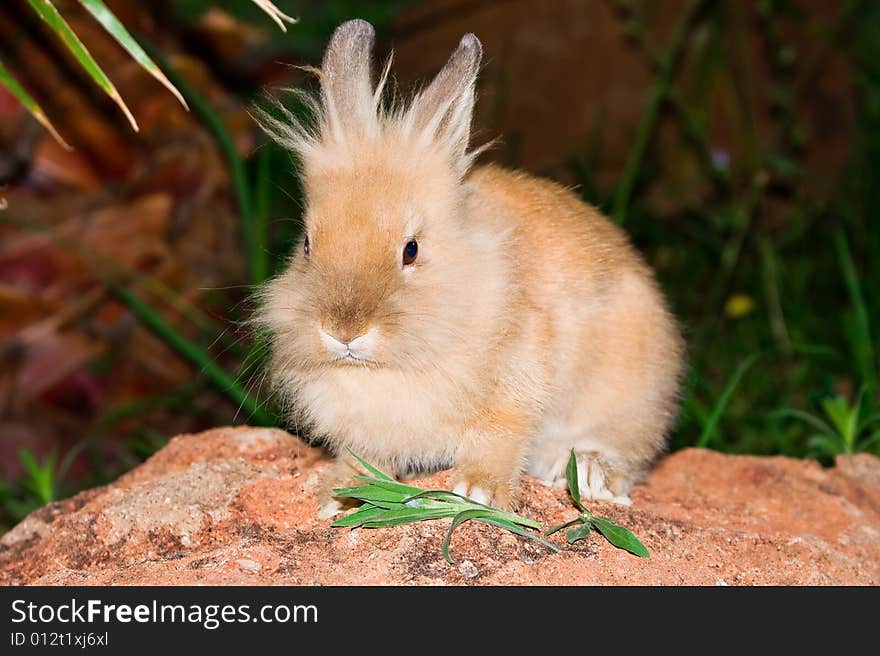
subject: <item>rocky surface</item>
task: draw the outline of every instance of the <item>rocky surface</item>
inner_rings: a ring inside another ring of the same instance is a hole
[[[451,544],[455,565],[446,564],[439,550],[449,519],[387,529],[333,529],[317,516],[316,491],[329,461],[321,452],[276,429],[222,428],[195,435],[179,436],[143,465],[108,486],[87,491],[34,512],[0,540],[0,583],[69,585],[222,584],[876,584],[880,583],[880,459],[866,455],[839,458],[836,468],[822,469],[817,463],[781,458],[730,456],[697,449],[685,450],[663,459],[644,484],[635,487],[631,509],[600,502],[589,504],[595,513],[610,517],[634,531],[651,551],[651,559],[640,559],[616,549],[595,534],[571,547],[565,544],[561,533],[553,537],[562,549],[557,554],[494,527],[470,523],[458,530]],[[564,491],[550,490],[527,478],[524,513],[547,526],[572,518],[575,513]],[[448,483],[448,471],[420,484],[437,488]]]

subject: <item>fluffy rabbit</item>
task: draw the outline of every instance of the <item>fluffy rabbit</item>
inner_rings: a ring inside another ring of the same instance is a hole
[[[372,25],[355,19],[336,29],[319,70],[321,93],[312,124],[263,114],[263,128],[300,158],[306,202],[304,233],[285,271],[265,286],[259,320],[271,336],[273,378],[297,428],[307,426],[338,453],[335,468],[326,484],[324,517],[340,509],[329,490],[358,473],[344,446],[396,476],[455,465],[455,491],[502,508],[516,507],[524,471],[560,487],[571,448],[576,450],[582,496],[628,503],[629,487],[663,448],[675,415],[683,355],[683,343],[651,272],[620,229],[560,185],[495,166],[472,166],[476,151],[467,149],[482,45],[474,35],[466,34],[442,71],[409,102],[387,105],[381,101],[389,65],[376,86],[371,79]]]

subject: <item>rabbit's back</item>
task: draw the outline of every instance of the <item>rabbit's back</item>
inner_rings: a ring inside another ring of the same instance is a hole
[[[494,166],[475,168],[470,178],[472,220],[510,234],[507,248],[522,299],[516,309],[523,323],[529,313],[540,314],[547,328],[545,354],[551,369],[550,393],[532,447],[529,470],[543,479],[558,480],[570,449],[600,454],[604,461],[612,460],[616,466],[603,465],[604,469],[619,472],[626,483],[614,491],[615,496],[625,495],[634,472],[642,470],[662,449],[675,414],[683,354],[682,339],[650,269],[629,242],[625,232],[567,189],[553,182]]]

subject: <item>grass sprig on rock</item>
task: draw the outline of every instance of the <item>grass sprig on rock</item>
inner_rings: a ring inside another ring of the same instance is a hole
[[[591,529],[595,528],[613,545],[641,557],[649,558],[649,552],[641,542],[627,529],[606,518],[599,517],[590,512],[581,502],[576,459],[573,448],[566,469],[566,477],[570,494],[576,506],[582,513],[575,519],[552,528],[545,534],[549,536],[563,529],[574,526],[566,532],[567,543],[572,544],[589,536]]]
[[[534,520],[486,506],[464,496],[445,490],[427,490],[398,482],[349,451],[372,476],[355,476],[363,485],[333,489],[337,497],[356,499],[364,503],[356,511],[334,521],[331,527],[349,527],[380,528],[436,519],[453,518],[441,547],[443,556],[450,563],[454,563],[449,550],[453,531],[467,521],[478,521],[494,525],[541,544],[555,552],[559,548],[526,529],[540,530],[540,524]]]

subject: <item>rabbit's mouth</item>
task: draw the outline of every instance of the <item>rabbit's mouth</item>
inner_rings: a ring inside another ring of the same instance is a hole
[[[338,356],[333,359],[333,364],[345,366],[346,365],[377,366],[379,363],[371,359],[357,356],[349,351],[345,355]]]
[[[321,329],[320,338],[331,360],[331,364],[338,365],[349,365],[372,366],[380,364],[370,357],[375,347],[376,331],[371,330],[355,338],[345,338],[339,339]]]

